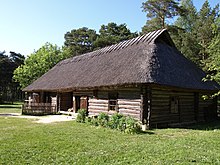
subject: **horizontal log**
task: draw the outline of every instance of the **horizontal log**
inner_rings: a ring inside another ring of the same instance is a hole
[[[109,110],[104,110],[92,109],[87,110],[90,112],[88,113],[101,113],[102,112],[107,113],[108,111]]]
[[[141,99],[123,99],[119,98],[118,101],[122,101],[131,102],[141,102]]]
[[[160,95],[152,94],[152,98],[158,99],[159,98],[167,98],[167,99],[171,96],[169,95]]]
[[[108,104],[104,103],[103,104],[99,103],[91,103],[90,101],[89,106],[105,107],[108,107]]]
[[[89,103],[101,103],[108,104],[108,100],[98,99],[89,99]]]
[[[158,107],[169,106],[171,104],[168,102],[159,102],[161,103],[153,101],[151,103],[152,107],[155,107],[153,106]]]
[[[108,110],[108,107],[104,107],[96,106],[88,106],[89,111],[91,109],[104,110]]]
[[[127,99],[140,99],[140,93],[135,93],[137,94],[133,93],[120,93],[118,96],[118,98]]]
[[[119,103],[119,109],[133,109],[140,110],[142,108],[140,106],[130,105],[120,105]]]
[[[121,105],[129,105],[136,106],[140,106],[142,104],[139,102],[134,102],[124,101],[120,101],[119,99],[118,104]]]
[[[166,110],[170,109],[170,106],[154,106],[156,105],[152,106],[152,110]]]
[[[177,95],[190,96],[194,96],[194,93],[187,92],[175,91],[175,92],[167,90],[152,90],[152,94],[161,94],[168,95],[166,94],[173,95]]]
[[[125,113],[136,114],[140,114],[140,111],[134,110],[120,109],[119,110],[120,113]]]
[[[118,89],[119,93],[122,92],[131,92],[129,91],[136,92],[134,91],[139,92],[140,92],[140,88],[120,88]]]

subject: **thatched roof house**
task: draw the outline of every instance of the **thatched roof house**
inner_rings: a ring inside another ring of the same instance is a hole
[[[80,102],[80,97],[85,96],[87,101],[86,106],[88,110],[89,114],[96,114],[102,111],[109,113],[111,111],[116,111],[133,116],[138,119],[144,121],[144,119],[151,120],[152,124],[162,123],[185,122],[199,120],[199,116],[203,121],[205,113],[199,111],[205,111],[204,109],[200,109],[199,104],[200,96],[205,93],[212,93],[220,89],[219,85],[215,82],[205,82],[201,80],[205,77],[205,73],[194,64],[183,56],[176,48],[167,31],[168,30],[162,29],[126,41],[75,57],[64,60],[60,62],[45,74],[30,85],[23,89],[23,91],[32,92],[38,92],[45,95],[57,94],[57,100],[60,100],[59,106],[62,110],[62,95],[65,95],[63,100],[70,99],[64,107],[68,108],[72,106],[76,109],[81,107],[73,97],[79,97],[78,102]],[[115,107],[111,110],[110,100],[114,100]],[[180,119],[181,113],[188,113],[184,119]],[[207,107],[216,104],[209,100],[209,104],[205,105]],[[158,114],[164,111],[163,118]],[[181,102],[185,105],[181,109]],[[211,116],[215,113],[215,108]],[[103,105],[99,104],[101,101]]]

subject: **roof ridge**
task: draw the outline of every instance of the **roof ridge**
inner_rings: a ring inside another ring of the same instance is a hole
[[[113,51],[117,51],[123,49],[124,49],[130,46],[139,44],[141,42],[149,44],[154,42],[164,31],[167,31],[167,29],[158,29],[160,30],[155,30],[155,31],[144,34],[131,39],[122,41],[118,43],[108,46],[105,47],[94,51],[90,52],[77,56],[72,57],[68,59],[62,61],[58,64],[61,65],[66,64],[72,62],[76,62],[90,58],[92,58],[100,55],[109,53]]]

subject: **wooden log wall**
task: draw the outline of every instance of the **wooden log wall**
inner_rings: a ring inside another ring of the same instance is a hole
[[[180,123],[189,122],[195,122],[196,118],[195,107],[195,100],[194,93],[192,92],[187,92],[181,93],[183,92],[179,93],[178,92],[179,98],[179,103],[180,119]]]
[[[89,98],[88,103],[89,103],[88,107],[89,115],[97,115],[102,112],[107,113],[108,113],[108,99],[100,98]]]
[[[168,90],[156,89],[152,89],[152,98],[151,102],[152,106],[151,115],[151,122],[152,124],[165,123],[169,124],[171,123],[190,122],[195,120],[194,101],[194,93],[192,92],[185,92]],[[170,108],[170,98],[173,97],[177,97],[179,101],[179,113],[171,113]]]
[[[121,89],[117,91],[114,91],[118,93],[118,98],[117,100],[119,114],[120,113],[124,115],[130,116],[138,120],[140,120],[140,111],[141,104],[140,93],[140,89],[134,88],[127,88],[125,89]],[[108,108],[109,105],[107,104],[109,103],[108,96],[108,92],[112,92],[113,91],[109,91],[105,90],[107,91],[98,91],[97,94],[97,98],[89,98],[88,104],[89,115],[97,115],[102,112],[106,113],[110,115],[114,113],[116,113],[116,111],[109,111]]]
[[[198,120],[200,121],[204,121],[211,120],[216,117],[217,117],[217,106],[215,102],[217,100],[213,99],[205,99],[205,101],[202,97],[202,96],[208,94],[206,93],[207,94],[203,93],[202,95],[202,92],[199,96],[199,109]]]
[[[139,88],[132,88],[129,90],[120,90],[119,92],[118,99],[118,103],[119,113],[124,114],[122,115],[130,116],[138,120],[140,120],[141,112],[141,93]]]

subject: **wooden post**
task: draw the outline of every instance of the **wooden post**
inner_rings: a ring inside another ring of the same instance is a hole
[[[60,94],[58,92],[56,96],[57,100],[56,98],[57,102],[56,111],[59,112],[60,110]]]
[[[150,129],[151,127],[151,121],[150,123],[151,115],[151,88],[148,86],[143,86],[141,89],[141,114],[140,119],[142,123],[142,128],[144,130],[143,128],[146,127],[146,129]]]
[[[146,108],[146,95],[145,88],[143,87],[141,87],[141,96],[140,94],[141,100],[141,106],[140,104],[141,108],[140,106],[141,111],[140,116],[140,120],[142,124],[142,125],[146,124],[145,120],[146,118],[146,114],[145,110],[146,112],[145,106]]]
[[[151,120],[150,122],[151,118],[151,107],[152,107],[151,103],[152,97],[151,89],[148,85],[147,87],[146,92],[146,106],[147,114],[146,118],[147,122],[147,129],[150,129],[151,127]]]

